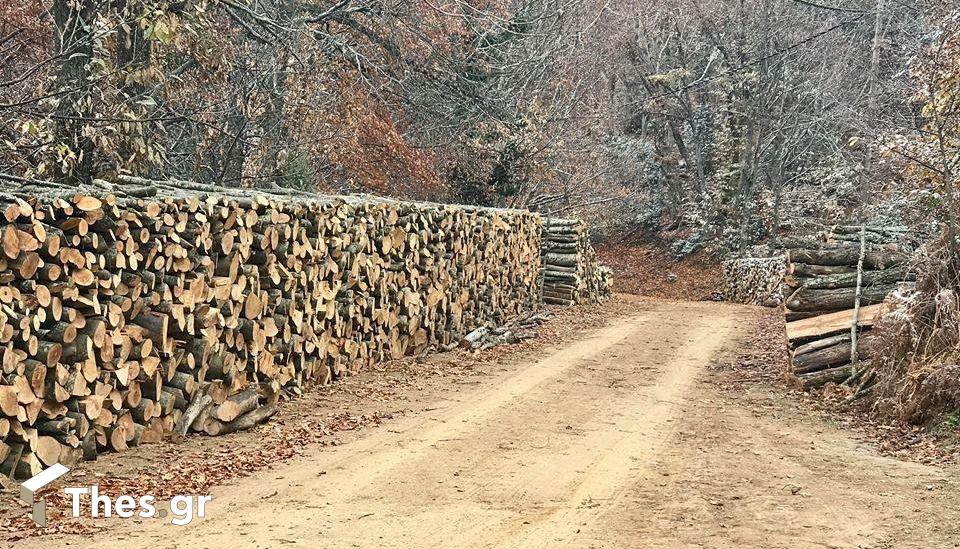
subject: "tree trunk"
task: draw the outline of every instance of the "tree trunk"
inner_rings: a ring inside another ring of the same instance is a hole
[[[804,281],[800,287],[810,290],[852,288],[856,286],[858,276],[856,272],[849,272],[812,278]],[[898,267],[879,271],[867,271],[863,273],[862,283],[864,287],[895,284],[899,282],[915,280],[915,275],[907,272],[905,268]]]
[[[856,288],[819,289],[815,290],[802,288],[797,291],[787,300],[786,305],[789,310],[800,312],[812,312],[819,311],[828,312],[853,308],[856,295]],[[861,299],[861,305],[870,305],[882,303],[887,295],[897,288],[897,284],[881,284],[863,288]]]
[[[800,263],[824,266],[834,266],[853,267],[849,270],[855,272],[859,261],[860,247],[856,246],[841,246],[830,248],[803,250],[790,250],[789,255],[790,263]],[[869,249],[864,258],[864,268],[871,270],[881,270],[900,265],[908,259],[905,253],[895,247]]]
[[[793,362],[793,370],[795,374],[802,374],[814,372],[833,365],[849,363],[850,359],[852,344],[848,339],[834,345],[794,357]],[[877,339],[868,332],[861,337],[858,346],[858,352],[861,358],[865,360],[871,357]]]
[[[94,145],[90,138],[83,133],[87,123],[82,118],[89,116],[84,99],[90,96],[90,68],[93,55],[93,43],[92,32],[96,15],[96,6],[94,0],[54,0],[52,10],[54,22],[54,42],[62,60],[55,83],[55,89],[61,92],[56,112],[58,118],[56,127],[59,140],[68,145],[76,156],[75,164],[71,166],[55,166],[55,178],[68,183],[87,182],[93,174]]]

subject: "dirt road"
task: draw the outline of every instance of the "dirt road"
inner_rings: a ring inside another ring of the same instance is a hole
[[[87,537],[40,538],[23,542],[23,546],[192,548],[197,547],[560,547],[955,547],[959,536],[957,472],[887,459],[773,393],[757,388],[738,392],[720,387],[711,368],[754,324],[754,310],[713,304],[640,303],[625,316],[579,340],[547,350],[540,359],[515,362],[452,399],[435,401],[422,413],[412,414],[360,435],[340,446],[313,449],[308,455],[217,489],[206,517],[182,528],[157,520],[119,523],[106,532]]]

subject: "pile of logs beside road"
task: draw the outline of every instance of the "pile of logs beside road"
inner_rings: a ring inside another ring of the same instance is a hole
[[[784,280],[787,268],[787,261],[785,256],[779,255],[774,257],[742,258],[728,260],[723,262],[724,291],[723,296],[725,300],[736,303],[759,305],[767,307],[778,307],[783,304],[784,296]]]
[[[281,394],[298,394],[307,383],[323,383],[373,362],[442,349],[483,325],[497,326],[539,306],[542,218],[530,212],[395,201],[373,197],[327,197],[291,190],[246,191],[179,181],[154,181],[122,176],[118,182],[98,181],[78,188],[28,180],[0,182],[0,433],[0,474],[24,478],[57,461],[66,462],[194,431],[217,435],[247,428],[273,415]],[[568,224],[557,226],[558,243],[579,242],[583,231]],[[582,275],[584,264],[564,262],[556,272]],[[575,279],[578,300],[594,278]]]
[[[789,240],[792,245],[803,246],[787,250],[787,271],[784,281],[789,295],[785,298],[786,332],[791,351],[791,373],[799,386],[805,389],[815,388],[830,382],[844,383],[868,369],[875,345],[875,337],[870,330],[884,313],[883,303],[888,293],[910,286],[915,279],[906,266],[911,251],[904,228],[837,227],[816,237]]]
[[[542,243],[543,280],[542,289],[542,300],[546,303],[566,305],[595,302],[610,294],[612,286],[612,272],[609,268],[598,265],[596,254],[591,244],[585,222],[577,219],[545,218],[543,222]]]

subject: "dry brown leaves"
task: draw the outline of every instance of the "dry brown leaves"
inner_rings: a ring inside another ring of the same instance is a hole
[[[960,463],[960,426],[942,424],[922,427],[880,418],[873,409],[873,402],[867,398],[849,403],[845,402],[852,390],[831,384],[819,391],[807,393],[795,389],[786,379],[789,357],[786,351],[782,312],[776,308],[761,312],[751,337],[741,343],[735,355],[728,360],[715,364],[713,370],[722,375],[716,376],[716,382],[727,389],[742,393],[744,386],[762,384],[772,388],[805,408],[819,413],[824,420],[857,433],[858,438],[872,444],[880,454],[902,460],[930,464]]]
[[[422,362],[412,358],[380,364],[370,370],[323,387],[313,387],[304,397],[284,402],[276,416],[270,422],[251,431],[214,438],[189,437],[187,443],[178,445],[166,442],[103,456],[100,462],[82,464],[70,473],[71,482],[76,485],[98,485],[100,493],[115,497],[121,494],[150,494],[163,501],[179,494],[208,494],[211,488],[230,480],[244,477],[301,454],[312,445],[337,445],[335,433],[377,426],[393,417],[393,412],[375,411],[363,413],[351,412],[371,403],[387,403],[395,400],[402,391],[417,388],[428,378],[463,377],[483,374],[491,363],[534,352],[541,348],[574,336],[580,331],[601,326],[629,309],[626,304],[610,303],[569,308],[549,307],[554,316],[537,328],[538,337],[511,345],[501,345],[485,351],[460,350],[431,356]],[[0,517],[0,530],[10,533],[3,540],[10,542],[25,538],[59,533],[83,534],[106,528],[64,514],[71,506],[70,498],[57,488],[50,488],[46,495],[50,527],[37,528],[28,516],[28,509],[13,492],[0,493],[0,508],[5,516]],[[149,466],[130,467],[137,460]]]
[[[731,386],[744,383],[765,383],[783,386],[789,361],[784,332],[784,318],[781,309],[763,309],[758,312],[757,321],[749,338],[742,342],[731,359],[714,363],[712,370],[728,374],[721,377],[719,383]]]
[[[662,250],[651,244],[611,244],[600,246],[597,251],[600,262],[613,268],[614,274],[614,291],[673,300],[699,300],[712,299],[722,288],[722,269],[719,264],[710,261],[700,254],[678,261]]]
[[[97,484],[101,493],[115,498],[123,494],[150,494],[163,501],[179,494],[208,494],[210,488],[231,479],[246,477],[275,463],[300,455],[310,444],[328,444],[332,442],[324,439],[337,432],[377,425],[393,416],[387,413],[357,414],[344,411],[330,414],[326,418],[301,420],[282,419],[257,427],[254,434],[260,442],[256,448],[235,446],[229,443],[229,436],[214,448],[194,454],[184,453],[176,444],[164,443],[156,451],[156,462],[154,466],[141,468],[131,477],[113,476],[102,472],[89,474],[81,468],[71,474],[71,480],[80,485]],[[65,515],[64,510],[72,508],[70,498],[64,493],[51,490],[47,497],[51,527],[45,529],[37,528],[26,515],[8,518],[0,522],[0,528],[17,534],[7,539],[11,541],[25,537],[54,533],[83,533],[94,531],[96,527]],[[10,494],[3,494],[3,499],[12,498]]]

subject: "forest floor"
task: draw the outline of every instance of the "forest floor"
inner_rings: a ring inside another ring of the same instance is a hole
[[[620,292],[664,299],[696,301],[719,298],[719,290],[723,287],[721,266],[701,253],[679,260],[673,257],[661,246],[651,243],[631,242],[605,244],[597,248],[598,257],[601,264],[610,266],[615,273],[614,282],[616,291]]]
[[[571,308],[558,313],[533,343],[476,354],[439,355],[424,363],[396,362],[323,388],[285,406],[281,416],[255,431],[214,439],[195,437],[180,445],[154,445],[106,457],[71,475],[70,484],[98,483],[139,493],[212,493],[206,517],[181,528],[163,520],[75,520],[55,516],[52,532],[27,531],[16,519],[8,519],[9,539],[19,547],[297,547],[604,547],[897,548],[960,547],[960,472],[952,465],[924,464],[883,456],[866,431],[843,426],[779,385],[777,371],[783,352],[768,310],[724,304],[670,302],[622,296],[602,306]],[[51,507],[60,508],[66,503],[51,495]]]

